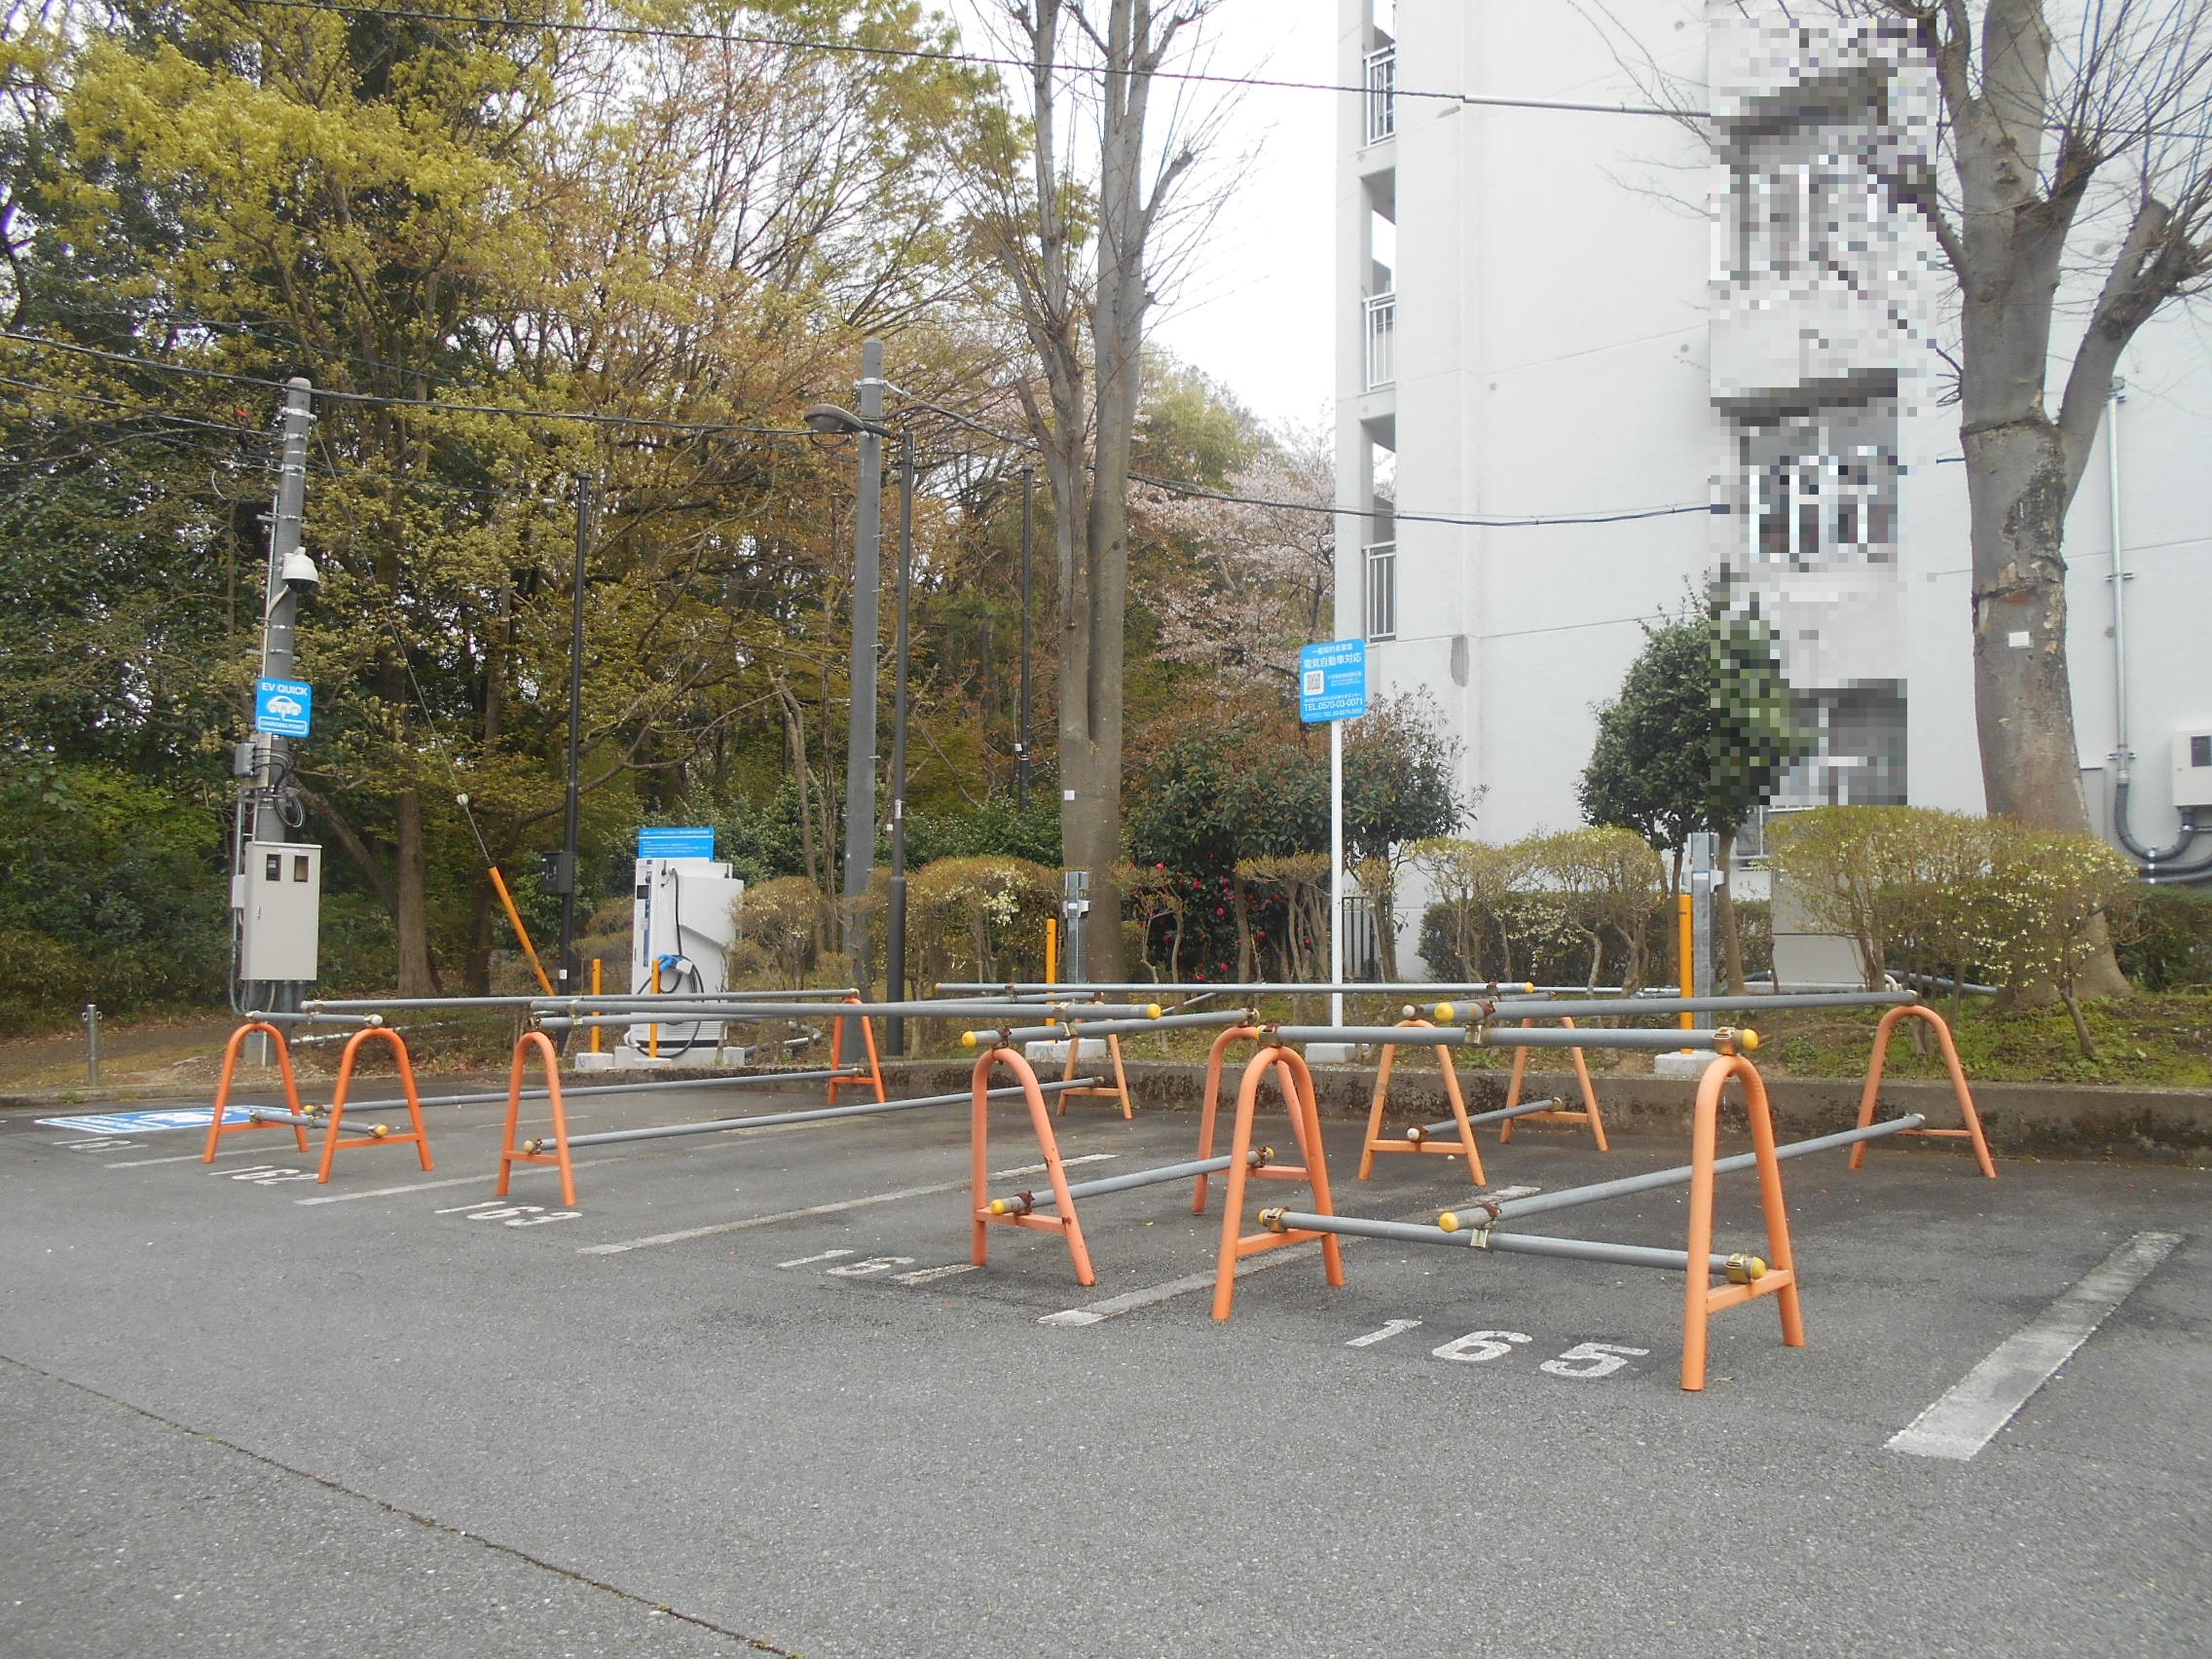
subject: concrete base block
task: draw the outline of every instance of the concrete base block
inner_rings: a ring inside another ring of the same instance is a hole
[[[1659,1077],[1695,1079],[1701,1076],[1714,1057],[1711,1053],[1700,1051],[1685,1052],[1677,1051],[1657,1052],[1653,1057],[1653,1075]]]
[[[1032,1040],[1024,1044],[1024,1055],[1034,1065],[1043,1061],[1064,1067],[1068,1059],[1068,1041],[1064,1040]],[[1108,1046],[1104,1039],[1080,1039],[1078,1062],[1109,1059]]]
[[[1339,1064],[1353,1063],[1366,1056],[1366,1047],[1362,1045],[1327,1043],[1310,1043],[1305,1046],[1304,1054],[1309,1064]]]
[[[595,1072],[615,1069],[615,1054],[607,1051],[595,1052],[585,1051],[572,1056],[572,1069],[581,1072]]]

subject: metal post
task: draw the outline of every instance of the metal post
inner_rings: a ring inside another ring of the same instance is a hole
[[[1065,923],[1063,977],[1069,983],[1080,984],[1087,982],[1087,931],[1088,927],[1089,871],[1070,868],[1063,872],[1063,892],[1062,910]]]
[[[557,990],[566,994],[577,988],[571,973],[579,850],[581,701],[582,697],[586,585],[586,557],[591,531],[593,481],[589,473],[576,473],[575,541],[572,586],[563,863],[560,872],[561,910],[557,975]]]
[[[894,726],[890,789],[891,802],[891,866],[887,934],[887,999],[895,1003],[904,999],[906,985],[906,892],[904,794],[906,777],[914,464],[911,433],[901,430],[901,505],[899,558],[896,579]],[[904,1057],[904,1016],[893,1015],[886,1023],[886,1047],[891,1057]]]
[[[1709,996],[1713,990],[1713,934],[1718,838],[1714,832],[1701,831],[1688,835],[1690,895],[1692,902],[1692,958],[1690,979],[1692,996]]]
[[[1343,728],[1342,720],[1329,721],[1330,744],[1331,853],[1330,896],[1330,978],[1333,985],[1344,982],[1343,941],[1344,918]],[[1330,1025],[1344,1024],[1344,999],[1342,991],[1330,994]]]
[[[96,1087],[100,1083],[99,1068],[99,1012],[95,1004],[87,1004],[80,1017],[88,1029],[87,1085]]]
[[[280,422],[279,473],[273,505],[266,575],[261,678],[289,680],[295,677],[295,622],[299,596],[281,575],[288,561],[301,550],[308,438],[313,422],[311,383],[304,377],[289,378]],[[289,740],[275,734],[255,734],[253,840],[284,841],[288,830],[282,816]],[[279,1012],[298,1007],[302,985],[287,981],[239,987],[246,1004]],[[256,1035],[252,1059],[268,1064],[274,1056],[266,1038]]]
[[[851,647],[844,861],[842,943],[863,986],[872,983],[862,908],[872,875],[874,844],[877,649],[879,623],[882,445],[879,435],[865,430],[860,434]],[[864,343],[863,375],[858,387],[861,420],[879,425],[884,407],[883,342],[871,339]],[[857,1042],[856,1034],[847,1031],[847,1045]],[[842,1052],[835,1057],[843,1064],[851,1055]]]
[[[1034,519],[1034,467],[1021,467],[1022,493],[1020,562],[1021,604],[1018,729],[1015,750],[1015,773],[1017,811],[1025,812],[1031,758],[1031,639],[1032,565]]]

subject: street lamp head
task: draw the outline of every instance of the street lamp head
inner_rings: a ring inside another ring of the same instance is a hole
[[[827,435],[866,433],[880,436],[890,435],[883,426],[869,422],[836,405],[829,403],[817,403],[808,406],[801,414],[804,424],[818,433]]]

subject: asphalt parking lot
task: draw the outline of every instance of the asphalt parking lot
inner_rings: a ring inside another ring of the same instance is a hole
[[[2168,1166],[2008,1162],[1992,1184],[1956,1152],[1877,1145],[1857,1176],[1837,1152],[1786,1165],[1810,1346],[1786,1349],[1765,1301],[1715,1318],[1708,1391],[1679,1391],[1680,1280],[1660,1272],[1347,1239],[1346,1287],[1329,1289],[1309,1248],[1258,1257],[1226,1325],[1207,1316],[1221,1199],[1194,1218],[1185,1185],[1102,1197],[1082,1209],[1100,1283],[1084,1290],[1056,1237],[993,1229],[988,1268],[969,1264],[965,1108],[581,1151],[574,1207],[543,1169],[493,1199],[498,1108],[433,1107],[433,1173],[403,1148],[344,1152],[326,1188],[279,1131],[230,1137],[210,1167],[195,1130],[103,1132],[10,1113],[0,1129],[0,1653],[15,1659],[224,1655],[681,1655],[774,1651],[829,1659],[1004,1655],[2175,1655],[2212,1652],[2212,1279],[2202,1239],[2212,1174]],[[2143,1234],[2180,1236],[2052,1378],[1971,1458],[1916,1456],[1889,1441]],[[1682,1162],[1681,1143],[1526,1129],[1489,1158],[1491,1185],[1549,1189]],[[1080,1178],[1191,1157],[1195,1113],[1119,1114],[1098,1100],[1070,1105],[1062,1144]],[[1419,1220],[1471,1193],[1455,1160],[1395,1158],[1357,1183],[1357,1124],[1329,1128],[1340,1210]],[[1681,1247],[1679,1189],[1545,1216],[1542,1231]],[[727,1114],[730,1092],[578,1100],[575,1131]],[[1751,1177],[1724,1177],[1717,1250],[1758,1246]],[[1023,1113],[995,1112],[992,1167],[1018,1172],[1037,1161]]]

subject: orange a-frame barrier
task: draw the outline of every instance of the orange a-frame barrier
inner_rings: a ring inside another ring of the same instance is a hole
[[[309,1149],[304,1120],[310,1117],[300,1099],[285,1034],[275,1024],[259,1020],[243,1023],[232,1034],[225,1051],[214,1105],[214,1113],[202,1161],[210,1162],[215,1159],[220,1138],[226,1134],[272,1128],[292,1128],[299,1152],[305,1156]],[[273,1038],[284,1087],[287,1114],[291,1121],[248,1119],[236,1124],[227,1124],[225,1121],[234,1076],[244,1039],[259,1032]]]
[[[1450,1050],[1441,1046],[1435,1050],[1458,1132],[1458,1142],[1430,1138],[1386,1140],[1382,1136],[1382,1125],[1397,1045],[1385,1045],[1381,1048],[1376,1083],[1357,1179],[1369,1180],[1377,1153],[1411,1153],[1464,1157],[1470,1180],[1478,1186],[1488,1183]],[[1411,1017],[1397,1022],[1408,1027],[1432,1027],[1433,1021]]]
[[[1340,1289],[1345,1281],[1339,1236],[1299,1228],[1244,1235],[1240,1230],[1246,1183],[1252,1177],[1308,1182],[1318,1216],[1334,1216],[1313,1080],[1303,1055],[1293,1049],[1270,1042],[1247,1062],[1239,1087],[1236,1114],[1232,1132],[1221,1245],[1211,1313],[1216,1321],[1227,1321],[1233,1310],[1237,1266],[1243,1258],[1309,1239],[1320,1240],[1326,1283]],[[1275,1077],[1303,1161],[1302,1164],[1252,1166],[1252,1135],[1260,1083],[1271,1073]]]
[[[1079,1284],[1089,1288],[1096,1281],[1048,1108],[1034,1068],[1020,1051],[1002,1044],[979,1054],[972,1070],[972,1260],[978,1268],[988,1264],[988,1226],[996,1224],[1061,1234],[1068,1247]],[[1053,1213],[1047,1215],[1028,1210],[993,1212],[988,1189],[989,1080],[994,1070],[1004,1064],[1020,1086],[1046,1167],[1054,1202]]]
[[[867,1015],[860,1015],[859,1020],[867,1059],[866,1075],[858,1079],[830,1079],[827,1088],[827,1105],[835,1107],[839,1088],[859,1089],[872,1087],[877,1104],[887,1100],[872,1021]],[[843,1035],[847,1014],[840,1013],[833,1018],[830,1045],[831,1067],[841,1069],[845,1066]],[[856,996],[843,999],[848,1005],[862,1000]]]
[[[312,1110],[302,1105],[284,1035],[273,1024],[256,1020],[240,1026],[228,1043],[203,1162],[213,1161],[222,1135],[261,1128],[292,1128],[299,1152],[308,1152],[308,1123],[319,1120],[325,1127],[317,1177],[318,1185],[329,1182],[336,1151],[344,1148],[415,1144],[423,1170],[431,1170],[433,1166],[410,1054],[402,1036],[388,1027],[371,1026],[354,1033],[343,1050],[330,1108]],[[367,1134],[346,1137],[342,1133],[343,1118],[361,1044],[374,1036],[392,1044],[412,1125],[410,1132],[394,1135],[379,1123]],[[287,1106],[285,1116],[228,1124],[224,1121],[239,1052],[245,1036],[258,1032],[273,1036],[284,1083]]]
[[[1587,1124],[1592,1134],[1597,1151],[1610,1151],[1584,1051],[1579,1048],[1568,1051],[1578,1081],[1584,1106],[1581,1112],[1564,1109],[1530,1113],[1504,1121],[1500,1127],[1500,1145],[1510,1142],[1517,1124],[1553,1123]],[[1529,1049],[1515,1049],[1505,1104],[1507,1110],[1519,1104],[1527,1069]],[[1575,1029],[1573,1017],[1559,1016],[1559,1024],[1568,1029]],[[1520,1023],[1525,1027],[1533,1026],[1533,1018],[1524,1018]]]
[[[328,1181],[337,1149],[365,1146],[416,1144],[422,1170],[430,1171],[433,1165],[409,1051],[400,1034],[387,1026],[363,1028],[350,1039],[342,1052],[317,1179],[321,1184]],[[407,1133],[391,1136],[383,1124],[375,1125],[370,1134],[341,1139],[341,1125],[347,1098],[361,1044],[371,1037],[383,1038],[392,1044],[413,1129]]]
[[[1998,1176],[1948,1023],[1934,1010],[1922,1005],[1900,1005],[1888,1010],[1878,1021],[1858,1121],[1860,1128],[1872,1124],[1891,1038],[1896,1027],[1904,1016],[1915,1015],[1934,1025],[1965,1126],[1958,1128],[1920,1128],[1899,1131],[1906,1134],[1970,1140],[1982,1175],[1993,1179]],[[1853,1148],[1849,1167],[1855,1171],[1862,1168],[1868,1143],[1861,1142]]]
[[[496,1195],[506,1198],[514,1162],[551,1164],[560,1170],[564,1205],[572,1207],[577,1202],[559,1073],[558,1050],[544,1031],[525,1031],[517,1041],[511,1065],[507,1108]],[[540,1056],[545,1075],[552,1121],[554,1153],[549,1154],[525,1150],[516,1141],[526,1062],[534,1048]]]
[[[1133,1118],[1133,1108],[1126,1082],[1120,1037],[1110,1032],[1105,1040],[1113,1067],[1114,1085],[1069,1088],[1060,1090],[1056,1114],[1064,1117],[1070,1095],[1085,1095],[1119,1099],[1124,1120]],[[1077,1076],[1080,1052],[1081,1021],[1068,1021],[1067,1058],[1063,1081],[1072,1082]]]
[[[1709,1326],[1713,1314],[1764,1296],[1777,1296],[1784,1345],[1803,1347],[1805,1340],[1775,1135],[1763,1080],[1749,1059],[1735,1055],[1714,1058],[1700,1080],[1695,1105],[1680,1387],[1697,1392],[1705,1386]],[[1762,1276],[1714,1287],[1711,1265],[1718,1111],[1724,1088],[1732,1077],[1742,1081],[1752,1138],[1768,1244],[1766,1272]]]

